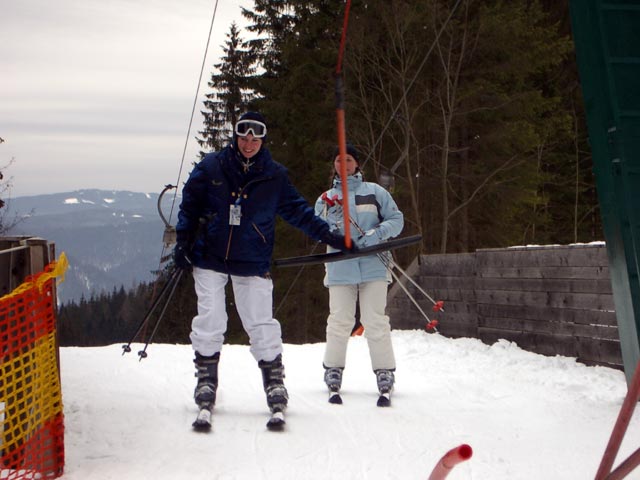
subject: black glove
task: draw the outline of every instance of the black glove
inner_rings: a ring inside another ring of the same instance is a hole
[[[173,253],[174,263],[177,268],[182,269],[190,269],[192,266],[192,262],[190,258],[190,252],[186,245],[182,243],[178,243],[175,247]]]
[[[345,237],[339,233],[329,232],[323,237],[322,242],[327,244],[333,248],[341,251],[350,252],[355,252],[358,250],[357,247],[353,241],[351,243],[351,248],[347,248],[345,244]]]

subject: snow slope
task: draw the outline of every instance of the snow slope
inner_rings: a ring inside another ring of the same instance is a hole
[[[132,353],[121,356],[121,345],[98,348],[61,348],[61,368],[66,434],[66,466],[63,480],[152,479],[274,479],[427,479],[443,453],[465,442],[473,447],[473,458],[455,467],[447,478],[452,480],[583,479],[594,477],[627,390],[623,372],[601,367],[588,367],[566,357],[547,357],[522,350],[505,340],[488,347],[476,339],[449,339],[419,331],[394,331],[393,337],[398,367],[392,408],[376,408],[375,378],[371,372],[365,338],[351,338],[343,386],[344,405],[329,405],[321,374],[324,344],[286,345],[284,355],[290,399],[285,433],[270,432],[264,427],[268,416],[259,370],[247,347],[226,345],[222,351],[219,389],[212,433],[192,433],[190,425],[197,412],[191,398],[194,383],[191,346],[151,344],[147,358],[139,363],[135,344]],[[633,417],[615,465],[630,455],[640,443],[640,420]],[[640,469],[627,478],[640,478]]]

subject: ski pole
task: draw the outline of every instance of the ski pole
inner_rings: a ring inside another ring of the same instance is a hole
[[[444,301],[436,301],[423,290],[418,283],[409,276],[393,259],[389,259],[390,264],[401,272],[422,294],[432,302],[434,306],[433,309],[435,311],[440,311],[444,312]]]
[[[422,309],[415,298],[408,290],[394,271],[392,266],[388,262],[392,262],[392,259],[388,258],[384,258],[383,254],[378,254],[378,257],[385,266],[389,271],[403,291],[427,321],[425,328],[427,330],[433,329],[436,333],[437,331],[438,320],[431,320],[428,316]],[[404,276],[407,276],[406,272]]]
[[[444,307],[443,309],[444,302],[440,301],[436,301],[429,295],[406,273],[392,258],[382,259],[382,253],[378,253],[377,255],[380,259],[390,271],[394,267],[398,269],[420,292],[434,304],[434,311],[440,311],[444,312]],[[353,218],[350,218],[350,221],[362,236],[367,234],[357,223]]]
[[[378,256],[405,293],[409,298],[415,306],[424,317],[429,324],[431,321],[427,315],[422,309],[416,300],[413,296],[408,290],[406,286],[401,282],[397,274],[393,270],[385,261],[386,259],[383,260],[383,255],[378,253]]]
[[[427,321],[427,329],[432,328],[437,331],[437,321],[431,321],[410,292],[408,290],[400,280],[393,270],[394,267],[398,269],[410,282],[434,304],[434,311],[440,311],[444,312],[443,306],[444,302],[440,301],[437,302],[430,296],[395,262],[391,256],[385,256],[384,253],[378,253],[377,256],[389,271],[412,302]],[[353,218],[349,218],[351,224],[356,228],[361,235],[367,235],[364,231]]]
[[[156,333],[166,310],[174,293],[183,272],[183,269],[178,269],[178,272],[173,283],[172,287],[167,296],[163,307],[161,311],[157,321],[142,350],[138,352],[139,358],[140,356],[140,361],[147,356],[146,350]]]
[[[165,293],[171,286],[174,281],[180,274],[180,270],[176,268],[173,269],[167,281],[161,290],[145,315],[127,344],[122,346],[123,350],[123,355],[131,351],[130,345],[144,328],[152,314],[155,310],[160,302]]]

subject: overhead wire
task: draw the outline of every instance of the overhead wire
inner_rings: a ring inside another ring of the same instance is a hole
[[[216,16],[219,0],[216,0],[212,15],[204,53],[198,78],[197,86],[193,101],[192,109],[185,139],[179,168],[175,186],[175,190],[171,204],[170,212],[168,217],[168,221],[165,221],[165,225],[169,227],[174,210],[178,192],[178,188],[183,168],[192,127],[201,85],[211,39],[211,36]],[[164,252],[167,247],[166,242],[163,246],[159,262],[159,268],[163,260]],[[170,188],[174,188],[170,185],[167,185],[163,193]],[[159,204],[158,208],[160,211],[161,207]]]
[[[181,176],[192,126],[195,112],[198,101],[198,98],[207,56],[216,15],[219,0],[216,0],[212,16],[208,35],[197,84],[196,92],[195,92],[191,114],[182,154],[180,165],[176,182],[176,186],[179,185],[180,178]],[[175,205],[176,198],[178,193],[176,188],[171,207],[169,217],[170,222]]]
[[[219,0],[216,0],[212,15],[204,53],[203,56],[195,94],[194,98],[189,122],[183,149],[178,173],[175,186],[166,185],[163,194],[169,189],[175,187],[175,190],[172,201],[168,221],[160,214],[164,223],[166,228],[170,227],[170,223],[173,213],[177,197],[179,183],[182,172],[194,117],[198,100],[199,93],[209,48],[217,11]],[[167,242],[163,242],[160,257],[158,263],[158,273],[152,293],[152,298],[156,298],[156,293],[158,285],[158,280],[162,277],[161,266],[164,260],[164,253],[168,246]],[[145,320],[141,326],[139,331],[146,335],[147,320]],[[163,197],[161,193],[158,203],[158,210],[161,211],[160,199]],[[165,229],[165,234],[168,232]]]

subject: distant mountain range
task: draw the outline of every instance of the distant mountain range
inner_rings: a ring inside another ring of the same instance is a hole
[[[109,191],[92,189],[62,193],[11,198],[7,206],[7,218],[13,218],[15,214],[23,219],[7,234],[38,236],[55,243],[56,255],[65,252],[69,261],[69,268],[58,290],[60,302],[76,301],[123,287],[127,290],[142,282],[151,282],[155,277],[154,272],[159,268],[163,245],[164,224],[159,215],[157,206],[159,193],[149,194],[124,191]],[[162,214],[174,225],[180,201],[171,190],[163,198]]]

